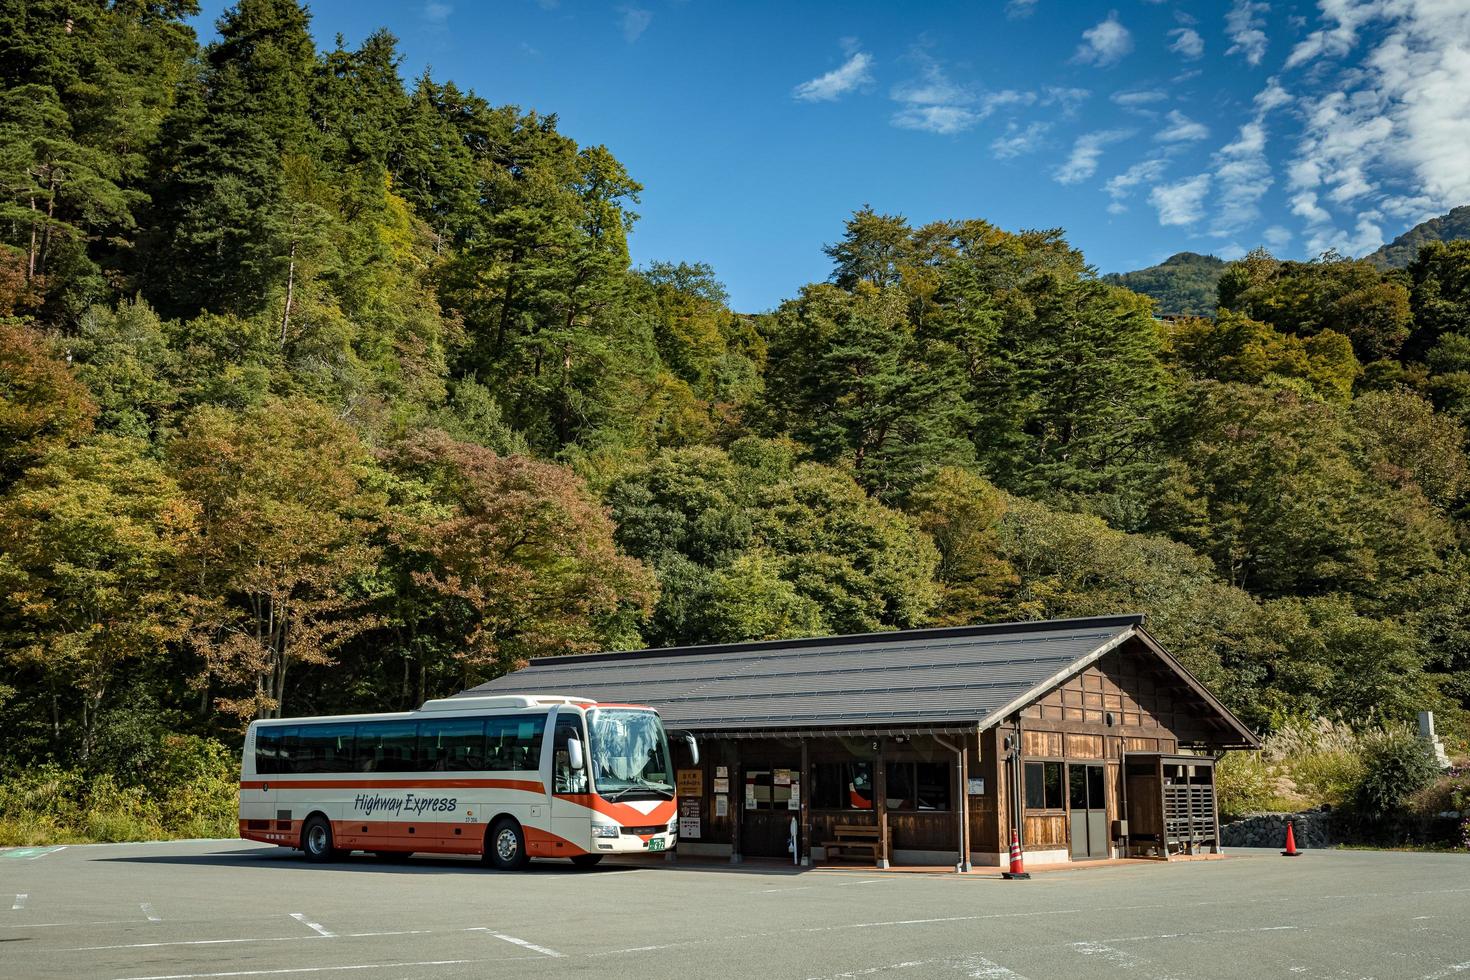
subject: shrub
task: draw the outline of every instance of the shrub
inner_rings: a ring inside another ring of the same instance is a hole
[[[1362,739],[1364,772],[1353,798],[1353,807],[1361,817],[1379,819],[1396,814],[1404,809],[1410,796],[1428,787],[1440,773],[1428,746],[1407,726],[1379,729],[1366,734]]]
[[[1276,809],[1279,802],[1273,788],[1273,781],[1269,767],[1260,754],[1252,752],[1229,752],[1219,762],[1215,769],[1218,805],[1222,818],[1238,817],[1249,813]]]
[[[144,840],[180,837],[234,837],[237,831],[238,764],[230,750],[219,742],[188,735],[167,735],[157,750],[150,779],[143,785],[125,785],[108,773],[94,776],[50,764],[0,777],[0,846]]]

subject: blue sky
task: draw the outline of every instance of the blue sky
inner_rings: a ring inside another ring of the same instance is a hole
[[[314,32],[324,47],[340,32],[351,45],[382,25],[400,38],[406,78],[428,68],[489,100],[559,114],[563,131],[584,144],[605,143],[645,187],[631,244],[635,260],[705,261],[714,267],[740,311],[768,309],[831,270],[820,248],[840,235],[843,218],[865,203],[914,221],[979,217],[1009,229],[1061,226],[1102,272],[1139,268],[1183,249],[1234,257],[1261,243],[1283,257],[1308,257],[1328,248],[1361,255],[1425,218],[1470,202],[1470,0],[1328,0],[1277,5],[1253,0],[1128,0],[1099,4],[1062,0],[972,0],[968,2],[722,2],[703,0],[319,0],[311,5]],[[205,0],[201,36],[228,4]]]

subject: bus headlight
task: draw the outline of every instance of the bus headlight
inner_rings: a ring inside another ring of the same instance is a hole
[[[677,835],[678,829],[678,820],[677,817],[670,820],[667,826],[666,831],[669,835],[673,836]]]
[[[592,823],[592,836],[595,838],[616,838],[620,836],[620,829],[618,825],[599,823]]]

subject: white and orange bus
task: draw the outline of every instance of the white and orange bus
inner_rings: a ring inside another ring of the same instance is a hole
[[[578,866],[593,866],[607,854],[672,850],[677,840],[675,780],[667,737],[657,712],[645,706],[598,703],[585,699],[529,694],[432,700],[411,712],[255,721],[248,729],[242,762],[239,823],[243,838],[301,849],[309,860],[324,862],[358,849],[383,855],[429,852],[481,855],[486,863],[505,870],[521,868],[532,857],[570,858]],[[688,737],[689,750],[697,762],[697,748]]]

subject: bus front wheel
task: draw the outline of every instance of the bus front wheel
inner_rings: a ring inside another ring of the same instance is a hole
[[[504,818],[495,823],[487,836],[484,857],[486,862],[498,870],[508,871],[523,869],[528,862],[524,832],[516,820]]]
[[[310,818],[304,826],[302,834],[302,848],[308,860],[319,863],[332,861],[339,855],[335,849],[330,823],[324,818],[318,815]]]

